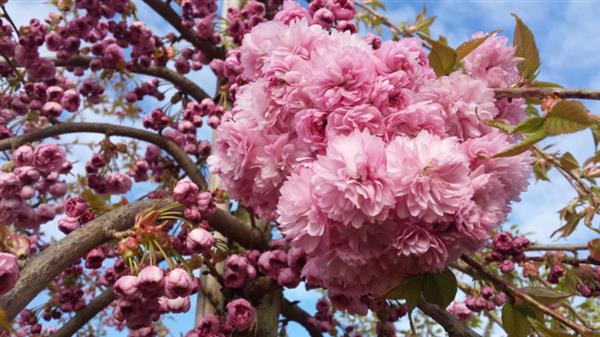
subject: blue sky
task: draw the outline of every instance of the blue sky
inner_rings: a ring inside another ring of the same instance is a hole
[[[388,17],[394,22],[411,21],[425,4],[430,14],[438,17],[431,30],[433,36],[444,34],[452,46],[456,46],[478,31],[488,32],[499,29],[506,35],[512,37],[514,22],[511,12],[518,14],[535,34],[542,61],[540,79],[576,88],[600,88],[600,37],[597,16],[600,12],[600,2],[592,0],[568,1],[529,1],[525,0],[513,1],[385,1]],[[560,224],[557,212],[574,194],[567,182],[553,170],[550,174],[553,183],[532,181],[528,191],[522,195],[522,201],[514,206],[508,224],[518,224],[521,232],[531,232],[534,240],[541,242],[551,242],[549,236]],[[19,26],[24,24],[34,17],[40,18],[48,13],[49,7],[43,1],[29,0],[9,0],[7,8]],[[587,131],[573,135],[556,138],[546,143],[554,143],[558,149],[572,152],[580,161],[593,152],[591,137]],[[160,33],[171,28],[145,6],[142,1],[137,0],[140,20]],[[174,337],[189,329],[193,324],[193,310],[186,314],[171,317],[164,321],[172,330]],[[316,292],[306,292],[301,287],[286,292],[290,300],[300,300],[307,311],[314,312],[314,305],[319,296]],[[207,69],[189,76],[210,93],[214,92],[215,80]],[[592,231],[582,228],[569,238],[568,242],[586,242],[592,235]],[[290,323],[289,335],[293,337],[309,336],[300,328]],[[600,111],[600,103],[587,101],[586,105],[592,111]],[[77,152],[77,157],[87,160],[91,153],[86,149]],[[98,136],[86,135],[78,138],[83,141],[98,141]],[[45,230],[50,233],[57,233],[51,224]],[[111,332],[110,337],[124,336],[123,333]],[[112,118],[101,118],[110,122]]]

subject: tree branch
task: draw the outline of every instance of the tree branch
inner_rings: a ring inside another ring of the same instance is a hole
[[[572,89],[566,88],[544,87],[529,87],[525,88],[501,88],[493,89],[497,97],[529,98],[543,98],[551,96],[562,98],[570,98],[583,99],[600,100],[600,90]]]
[[[136,73],[160,78],[168,81],[192,97],[199,102],[206,98],[210,97],[203,89],[187,78],[168,68],[164,67],[135,67],[131,70]],[[84,56],[74,56],[66,60],[54,59],[55,66],[66,67],[70,66],[87,68],[92,59],[92,58]]]
[[[192,181],[202,189],[206,189],[207,185],[205,178],[199,170],[196,165],[180,147],[163,136],[155,133],[134,128],[117,125],[102,123],[62,123],[57,125],[34,131],[28,133],[23,135],[0,140],[0,151],[17,148],[22,145],[47,138],[65,134],[78,133],[98,133],[108,135],[121,136],[133,138],[151,143],[161,148],[171,155]]]
[[[581,264],[600,265],[600,261],[595,260],[588,257],[589,258],[575,258],[565,257],[561,259],[562,264],[563,263],[570,264],[570,265],[577,266]],[[542,256],[526,256],[526,260],[531,261],[539,262],[543,262],[546,261],[546,257]]]
[[[416,306],[424,313],[430,317],[443,327],[446,332],[447,332],[449,337],[482,337],[469,327],[455,317],[451,314],[436,305],[422,301]]]
[[[532,244],[525,250],[532,251],[569,251],[574,252],[584,250],[588,250],[587,244]]]
[[[144,2],[163,18],[180,33],[182,37],[188,41],[196,48],[200,50],[211,60],[217,58],[223,59],[225,55],[224,49],[215,45],[215,44],[208,40],[200,38],[193,30],[183,26],[182,21],[182,17],[166,3],[160,0],[143,0]]]
[[[67,337],[74,336],[77,331],[86,324],[100,312],[110,305],[116,298],[116,295],[110,287],[91,301],[64,325],[54,333],[50,337]]]
[[[94,219],[53,244],[32,258],[30,262],[21,271],[21,275],[15,287],[9,292],[0,298],[0,307],[6,311],[8,321],[12,320],[40,291],[44,289],[51,280],[79,259],[87,254],[90,250],[111,239],[113,232],[126,230],[133,226],[137,213],[153,206],[162,207],[173,200],[143,200],[121,207],[117,208]]]
[[[174,201],[168,199],[163,200],[145,200],[136,202],[126,206],[120,207],[102,215],[74,231],[62,239],[51,245],[36,256],[34,256],[21,272],[20,279],[11,291],[0,298],[0,308],[6,309],[7,319],[10,321],[54,278],[78,259],[86,255],[90,250],[111,239],[114,232],[123,231],[132,227],[136,216],[139,212],[151,207],[161,207]],[[225,211],[217,209],[215,213],[206,219],[213,228],[247,248],[264,248],[267,244],[259,231],[253,228],[249,228]]]
[[[467,256],[463,255],[461,259],[478,273],[490,281],[498,288],[514,299],[519,299],[537,309],[550,316],[564,325],[570,328],[579,335],[587,337],[591,330],[585,327],[581,326],[544,305],[539,302],[529,295],[518,290],[511,284],[493,274],[477,261]]]
[[[311,337],[323,337],[321,330],[316,326],[309,323],[310,315],[302,309],[295,304],[286,299],[285,298],[282,304],[281,312],[286,319],[296,322],[305,328],[308,332]]]

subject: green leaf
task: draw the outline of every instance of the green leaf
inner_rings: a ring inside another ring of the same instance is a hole
[[[483,120],[480,119],[481,122],[488,126],[496,128],[507,133],[512,133],[514,126],[507,123],[502,120],[497,119]]]
[[[595,124],[590,129],[592,133],[593,138],[595,147],[597,150],[599,143],[600,145],[600,126],[599,126]]]
[[[539,117],[539,112],[537,108],[531,104],[529,104],[525,107],[525,111],[528,116],[533,117]]]
[[[540,180],[546,181],[550,181],[550,179],[547,173],[549,168],[540,164],[536,160],[532,165],[534,173],[537,179]]]
[[[437,76],[443,76],[448,74],[453,71],[456,65],[457,61],[457,55],[456,51],[447,45],[441,42],[433,40],[421,34],[418,35],[423,38],[429,42],[431,46],[431,51],[428,57],[430,64],[434,70]]]
[[[84,189],[81,194],[82,197],[93,211],[97,214],[101,214],[105,212],[110,210],[110,208],[107,204],[109,197],[100,195],[96,193],[89,189]]]
[[[581,102],[570,100],[564,100],[555,104],[554,106],[547,115],[544,127],[548,135],[557,135],[578,132],[594,124],[594,121],[591,115]]]
[[[421,294],[427,302],[435,304],[445,309],[455,298],[457,291],[457,281],[453,273],[448,269],[438,273],[427,273],[413,276],[405,280],[399,285],[389,291],[376,300],[389,299],[405,299],[410,311],[418,304],[421,299]]]
[[[11,333],[14,332],[14,328],[13,328],[10,320],[9,320],[5,311],[3,308],[0,308],[0,332],[7,331]]]
[[[564,87],[560,85],[552,82],[544,81],[535,81],[531,83],[532,86],[537,87],[548,87],[560,88]]]
[[[535,299],[539,302],[545,305],[549,305],[557,303],[571,296],[570,294],[560,292],[549,288],[541,287],[525,287],[518,290],[527,294]]]
[[[423,275],[417,275],[409,278],[405,280],[399,285],[389,291],[376,300],[389,299],[405,299],[410,311],[418,304],[423,289],[425,274]]]
[[[524,80],[528,82],[534,80],[537,75],[540,65],[540,59],[539,54],[533,34],[531,31],[516,14],[511,14],[515,17],[516,25],[514,35],[513,44],[515,47],[515,56],[525,59],[520,63],[517,66]]]
[[[552,237],[558,233],[560,233],[561,234],[559,238],[567,237],[573,233],[577,226],[581,218],[581,217],[578,213],[570,211],[566,211],[564,218],[566,220],[566,224],[562,226],[551,234],[551,238]]]
[[[563,330],[556,329],[552,329],[545,326],[545,324],[537,320],[529,318],[529,322],[534,329],[536,331],[542,334],[543,336],[548,337],[571,337],[572,335]]]
[[[457,281],[454,274],[448,269],[446,269],[440,273],[432,274],[427,274],[423,287],[423,296],[426,301],[437,305],[444,309],[453,301],[456,295],[458,286],[457,285]]]
[[[564,292],[568,293],[572,295],[576,295],[578,294],[577,290],[577,286],[581,281],[574,271],[569,268],[565,268],[565,275],[561,278],[559,282],[558,287],[560,289]]]
[[[488,34],[482,37],[469,40],[462,43],[456,50],[457,57],[457,61],[461,60],[473,51],[489,38],[493,33],[492,34]]]
[[[545,119],[541,117],[533,117],[515,126],[511,131],[512,134],[521,132],[524,133],[533,133],[537,131],[543,127]]]
[[[535,144],[543,139],[547,136],[543,127],[537,131],[526,138],[521,142],[510,147],[509,148],[494,155],[493,158],[515,156],[520,154],[526,151]]]
[[[560,163],[562,167],[568,170],[572,170],[580,168],[579,167],[579,165],[577,161],[574,157],[570,152],[566,152],[560,159]]]
[[[502,325],[504,329],[507,333],[509,337],[527,337],[531,330],[531,326],[529,322],[528,316],[531,317],[534,315],[528,307],[514,306],[510,304],[505,304],[502,309]]]

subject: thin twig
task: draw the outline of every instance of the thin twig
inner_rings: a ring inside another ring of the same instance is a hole
[[[581,264],[600,265],[600,261],[594,260],[588,257],[589,258],[575,258],[565,257],[561,259],[561,263],[565,263],[570,265],[577,266]],[[547,259],[543,256],[528,256],[525,258],[529,261],[538,262],[543,262]]]
[[[587,244],[532,244],[525,250],[530,251],[569,251],[574,252],[584,250],[588,250]]]
[[[561,323],[570,328],[578,334],[582,336],[586,336],[592,331],[584,326],[581,326],[569,319],[561,315],[555,311],[542,304],[529,295],[518,290],[511,284],[504,280],[499,278],[478,262],[467,256],[463,255],[461,259],[478,273],[480,274],[490,281],[498,288],[514,299],[518,299],[527,303],[537,309],[550,316]]]
[[[189,79],[166,67],[135,67],[127,69],[135,73],[151,76],[163,79],[169,82],[199,102],[206,98],[210,97],[203,89],[194,82]],[[74,56],[66,60],[56,59],[52,59],[57,67],[66,67],[71,66],[76,67],[87,68],[92,59],[92,58],[84,56]]]
[[[408,37],[412,37],[412,34],[401,29],[392,22],[385,16],[373,9],[366,5],[361,1],[353,0],[354,4],[368,12],[372,16],[380,20],[383,25],[387,26],[395,37],[399,36]]]
[[[182,23],[181,15],[179,14],[166,3],[161,0],[142,0],[179,32],[183,38],[190,42],[195,48],[202,51],[210,61],[215,58],[223,59],[225,55],[224,49],[215,45],[212,41],[200,38],[193,30],[185,27]]]
[[[551,162],[559,171],[571,184],[578,192],[584,196],[588,195],[591,199],[593,207],[597,210],[600,205],[600,199],[592,190],[588,185],[584,183],[582,179],[576,175],[571,171],[563,168],[559,160],[553,156],[547,153],[536,146],[533,146],[533,150],[545,159]]]
[[[313,324],[310,323],[311,316],[306,312],[295,304],[284,298],[282,305],[282,315],[286,317],[288,320],[296,322],[305,328],[308,332],[311,337],[323,337],[323,335],[319,328]]]
[[[600,100],[600,90],[575,89],[567,88],[541,87],[521,87],[519,88],[498,88],[494,90],[497,97],[527,98],[544,98],[548,97],[567,98]]]
[[[86,324],[100,312],[110,305],[116,298],[116,295],[110,287],[91,301],[72,318],[53,334],[50,337],[67,337],[74,336],[78,330]]]
[[[124,126],[104,123],[61,123],[61,124],[30,132],[26,134],[1,140],[0,143],[0,151],[13,149],[25,144],[60,135],[75,133],[97,133],[101,134],[127,137],[145,141],[153,144],[164,150],[172,156],[180,167],[184,170],[191,180],[201,188],[206,189],[207,185],[206,180],[196,165],[180,147],[165,137],[152,132]]]
[[[481,337],[481,336],[465,324],[449,313],[445,310],[434,304],[429,303],[422,301],[418,304],[418,308],[424,313],[430,317],[444,328],[444,329],[448,334],[449,337]]]
[[[15,23],[10,16],[4,5],[0,7],[1,8],[3,12],[2,17],[4,17],[10,24],[17,35],[18,36],[20,35],[19,30]]]

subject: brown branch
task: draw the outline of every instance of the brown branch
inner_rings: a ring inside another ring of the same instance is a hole
[[[15,287],[11,291],[0,298],[0,307],[6,310],[7,317],[10,321],[54,278],[78,259],[86,255],[90,250],[111,239],[113,233],[127,230],[133,226],[136,214],[143,210],[154,206],[161,207],[174,201],[167,199],[165,200],[145,200],[136,202],[126,206],[120,207],[102,215],[53,244],[34,257],[30,261],[21,272],[21,276]],[[217,209],[214,215],[206,218],[212,227],[247,248],[264,248],[266,244],[260,232],[256,230],[249,228],[225,211]]]
[[[588,328],[592,329],[593,328],[579,313],[576,309],[572,307],[568,301],[561,301],[560,305],[570,311],[582,324]],[[535,275],[533,278],[544,285],[546,288],[551,289],[553,288],[552,284],[551,284],[546,280],[538,275]]]
[[[117,208],[94,219],[48,247],[36,256],[32,257],[30,262],[21,271],[21,275],[15,287],[9,292],[0,298],[0,308],[4,308],[9,322],[55,277],[94,248],[111,239],[113,232],[126,230],[133,226],[137,214],[141,211],[154,206],[162,207],[173,200],[143,200],[121,207]]]
[[[448,334],[449,337],[482,337],[480,335],[465,324],[459,320],[451,314],[436,305],[422,301],[417,306],[420,310],[439,324],[441,325]]]
[[[543,87],[528,87],[526,88],[498,88],[494,90],[497,97],[527,98],[541,98],[550,97],[583,99],[600,100],[600,90],[575,89],[565,88]]]
[[[134,67],[130,70],[136,73],[160,78],[168,81],[192,97],[199,102],[205,98],[211,97],[200,87],[195,83],[187,78],[168,68],[164,67]],[[66,60],[54,59],[55,66],[66,67],[70,66],[87,68],[92,59],[92,58],[84,56],[74,56]]]
[[[525,250],[532,251],[569,251],[574,252],[584,250],[588,250],[587,244],[532,244]]]
[[[316,325],[310,324],[309,319],[312,317],[309,314],[295,304],[286,299],[283,300],[281,311],[282,315],[288,320],[293,321],[299,324],[305,328],[308,332],[311,337],[324,337],[321,331]]]
[[[19,30],[15,23],[9,14],[4,5],[2,5],[1,8],[3,12],[2,17],[3,17],[9,22],[18,38],[20,34],[19,31]]]
[[[549,154],[544,151],[537,146],[533,146],[532,149],[546,160],[550,161],[567,180],[574,188],[577,192],[583,196],[583,197],[588,196],[591,198],[591,204],[596,210],[600,205],[600,199],[592,190],[589,186],[584,183],[582,179],[571,171],[562,167],[560,160]]]
[[[555,311],[542,304],[527,294],[520,291],[508,282],[498,277],[485,268],[484,266],[470,257],[464,255],[460,258],[478,273],[490,281],[498,288],[514,299],[520,300],[543,312],[545,314],[550,316],[564,325],[570,328],[579,335],[584,336],[588,336],[591,332],[591,330],[585,327],[581,326],[569,319],[561,315]]]
[[[242,246],[249,249],[264,249],[269,245],[264,236],[258,229],[249,227],[228,212],[222,210],[217,208],[214,214],[205,218],[211,226],[214,229],[226,237],[230,240],[238,242]]]
[[[76,133],[98,133],[107,135],[122,136],[137,139],[151,143],[161,148],[171,155],[193,182],[203,189],[206,189],[207,185],[205,178],[199,170],[196,165],[180,147],[165,137],[155,133],[134,128],[117,125],[102,123],[62,123],[57,125],[34,131],[28,133],[23,135],[0,140],[0,151],[13,149],[25,144],[51,137],[67,134]]]
[[[565,257],[560,260],[560,262],[575,266],[582,264],[600,265],[600,261],[594,260],[588,257],[589,258],[573,258]],[[528,256],[525,258],[529,261],[538,262],[542,262],[546,261],[546,257],[542,256]]]
[[[92,319],[100,312],[110,305],[116,298],[116,295],[110,287],[91,301],[80,311],[65,324],[53,334],[50,337],[67,337],[74,336],[77,331]]]
[[[224,49],[215,45],[215,44],[208,40],[200,38],[193,30],[183,26],[182,21],[182,17],[166,3],[161,0],[143,0],[144,2],[163,18],[180,33],[182,37],[188,41],[196,48],[200,50],[211,60],[217,58],[223,59],[225,55]]]

